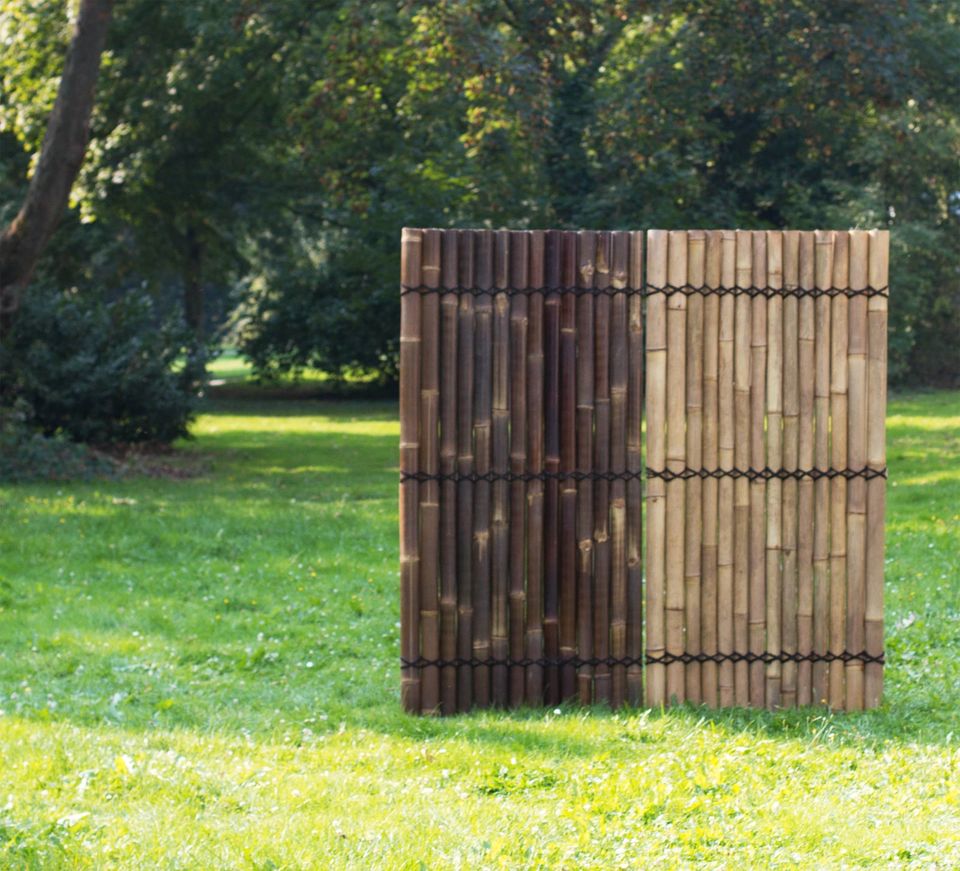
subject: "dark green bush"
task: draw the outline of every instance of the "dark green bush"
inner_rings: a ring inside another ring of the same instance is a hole
[[[132,291],[111,302],[74,292],[58,292],[38,286],[30,288],[13,329],[0,348],[0,377],[3,405],[9,408],[15,401],[25,408],[24,423],[47,436],[61,434],[78,443],[103,444],[146,442],[168,443],[185,434],[195,405],[190,377],[175,365],[183,353],[185,337],[179,327],[161,322],[149,297]]]

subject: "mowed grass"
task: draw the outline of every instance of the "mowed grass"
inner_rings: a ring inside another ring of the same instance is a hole
[[[895,397],[890,406],[887,592],[887,692],[882,710],[850,716],[814,709],[777,713],[684,707],[667,711],[558,709],[479,713],[442,720],[407,717],[398,706],[397,409],[393,404],[269,403],[211,407],[198,421],[186,450],[200,456],[207,473],[193,479],[0,486],[0,868],[720,868],[959,867],[960,859],[960,392]]]

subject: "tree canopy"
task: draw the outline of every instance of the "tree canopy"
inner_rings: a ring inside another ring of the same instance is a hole
[[[426,4],[380,0],[206,0],[173,4],[126,0],[115,7],[94,110],[88,156],[72,194],[72,207],[37,276],[40,283],[101,297],[135,293],[153,296],[157,312],[186,321],[198,346],[216,340],[227,327],[264,373],[314,366],[336,373],[359,369],[396,376],[398,230],[405,225],[623,228],[662,227],[884,227],[892,230],[891,375],[901,382],[950,383],[960,377],[958,258],[960,246],[960,111],[958,3],[911,0],[713,0],[709,2],[449,0]],[[0,0],[0,217],[9,218],[38,151],[63,65],[70,4],[62,0]]]

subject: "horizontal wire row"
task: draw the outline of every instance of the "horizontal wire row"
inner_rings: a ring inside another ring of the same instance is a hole
[[[868,480],[887,477],[887,468],[866,467],[858,469],[813,468],[809,469],[774,469],[767,467],[761,469],[702,469],[687,468],[680,470],[657,470],[648,468],[635,471],[547,471],[530,472],[492,471],[483,473],[455,471],[447,473],[401,472],[401,483],[435,481],[464,482],[525,482],[543,480],[604,481],[650,479],[655,478],[665,480],[740,478],[751,480],[812,480],[842,478],[848,480],[862,478]]]
[[[609,286],[605,287],[555,286],[533,287],[436,287],[424,285],[401,285],[400,294],[480,296],[550,294],[571,294],[577,296],[613,296],[617,295],[645,297],[656,294],[667,296],[681,294],[685,296],[731,295],[772,298],[869,297],[879,296],[889,297],[889,286],[876,287],[870,286],[861,289],[843,288],[774,288],[766,286],[752,286],[714,287],[669,284],[661,286],[645,285],[639,288]]]
[[[862,651],[856,653],[845,651],[838,653],[763,652],[759,653],[666,653],[659,655],[646,654],[640,657],[579,657],[499,658],[493,657],[477,658],[429,659],[421,657],[411,660],[401,658],[401,666],[418,668],[435,667],[513,667],[608,666],[666,665],[677,663],[736,662],[756,663],[793,662],[857,662],[882,664],[886,661],[883,653],[875,655]]]

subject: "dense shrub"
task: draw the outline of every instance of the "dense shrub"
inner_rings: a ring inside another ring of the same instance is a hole
[[[27,295],[14,327],[0,349],[0,380],[3,402],[8,408],[16,401],[25,409],[25,423],[48,435],[62,434],[75,441],[96,444],[144,442],[169,442],[185,434],[194,407],[190,376],[175,367],[185,345],[179,326],[161,323],[148,296],[130,292],[111,302],[84,294],[54,291],[35,285]]]

